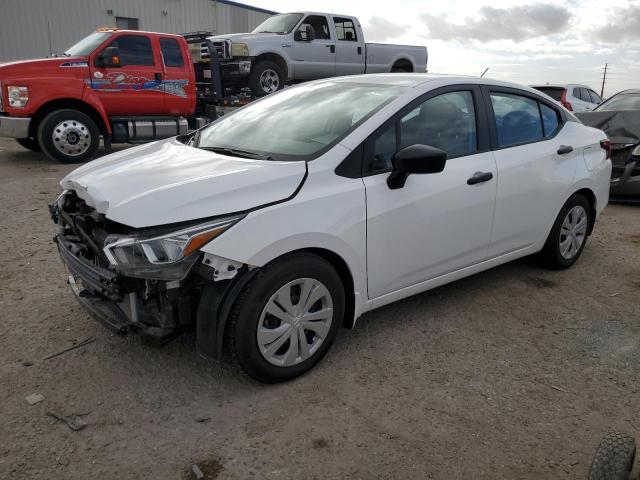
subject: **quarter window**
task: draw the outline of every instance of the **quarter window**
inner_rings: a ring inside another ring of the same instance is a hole
[[[557,112],[549,106],[540,103],[540,110],[542,117],[544,133],[545,138],[553,136],[557,131],[560,125]]]
[[[365,170],[372,172],[381,172],[391,169],[393,155],[402,148],[416,144],[422,144],[432,146],[445,151],[450,158],[473,154],[477,149],[477,139],[475,113],[473,98],[471,91],[461,91],[442,94],[425,101],[405,115],[396,123],[387,128],[374,142],[373,153]]]
[[[589,90],[589,93],[591,97],[593,103],[601,103],[602,101],[601,97],[595,92],[593,90]]]
[[[161,38],[160,41],[161,50],[165,66],[170,67],[184,67],[184,62],[180,46],[177,40],[172,38]]]
[[[343,41],[357,41],[357,36],[355,26],[352,19],[344,18],[340,18],[336,17],[334,20],[335,27],[336,29],[337,39]]]
[[[491,93],[491,101],[494,113],[499,147],[506,147],[523,143],[527,143],[542,140],[544,137],[540,111],[538,107],[538,102],[532,99],[518,95],[502,93]]]
[[[119,51],[121,63],[124,66],[132,65],[137,66],[154,66],[153,51],[149,37],[137,35],[125,35],[119,37],[112,42],[109,46],[117,47]]]

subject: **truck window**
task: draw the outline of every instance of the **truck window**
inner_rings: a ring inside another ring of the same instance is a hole
[[[172,38],[160,38],[160,45],[164,63],[168,67],[184,67],[184,62],[181,50],[180,45],[176,39]]]
[[[337,39],[343,41],[357,41],[357,35],[356,31],[355,26],[352,19],[346,18],[334,17],[334,21],[337,35]]]
[[[123,66],[133,65],[142,66],[153,66],[155,63],[150,39],[146,36],[134,35],[124,35],[115,39],[109,46],[117,47],[119,51],[121,62]]]
[[[303,23],[308,24],[312,26],[315,32],[315,39],[330,39],[329,28],[327,18],[323,16],[315,15],[310,15],[304,19]]]

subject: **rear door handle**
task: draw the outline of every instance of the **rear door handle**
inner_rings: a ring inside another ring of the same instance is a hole
[[[360,56],[362,53],[362,48],[363,47],[359,46],[357,48],[357,52]]]
[[[490,172],[476,172],[472,177],[467,180],[467,184],[469,185],[473,185],[489,181],[493,178],[493,174]]]
[[[155,75],[155,80],[158,81],[162,81],[162,73],[156,72]]]
[[[561,145],[557,151],[557,154],[562,155],[567,154],[573,152],[573,147],[571,146]]]

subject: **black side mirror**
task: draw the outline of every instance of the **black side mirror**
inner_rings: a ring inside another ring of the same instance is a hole
[[[120,67],[122,66],[118,47],[111,46],[104,49],[96,58],[96,66],[104,68],[115,67]]]
[[[315,38],[315,30],[311,25],[307,24],[302,24],[300,28],[294,33],[294,40],[297,41],[312,42]]]
[[[404,148],[395,154],[392,160],[393,164],[393,169],[387,180],[387,184],[390,189],[397,189],[403,187],[409,174],[428,174],[439,173],[444,170],[447,158],[447,152],[431,146],[419,144],[415,144]]]

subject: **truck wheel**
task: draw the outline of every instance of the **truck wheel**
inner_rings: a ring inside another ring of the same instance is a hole
[[[41,122],[38,129],[38,140],[44,152],[52,158],[64,163],[70,163],[83,162],[92,158],[99,145],[99,131],[94,121],[88,116],[80,111],[69,109],[63,109],[48,114]]]
[[[259,95],[264,95],[272,93],[282,89],[284,86],[284,73],[279,65],[271,61],[264,60],[257,63],[251,70],[249,78],[249,86],[254,94]]]
[[[631,473],[635,455],[636,447],[634,438],[628,435],[617,433],[610,433],[601,441],[595,454],[592,463],[589,473],[589,480],[628,480]]]
[[[345,293],[341,279],[331,264],[315,254],[307,253],[295,253],[274,261],[262,268],[245,288],[235,303],[229,317],[225,332],[225,357],[233,364],[238,365],[249,375],[260,382],[273,383],[288,380],[303,374],[317,364],[329,350],[343,321],[345,306]]]
[[[16,139],[17,143],[21,145],[24,148],[28,150],[36,152],[41,151],[41,148],[36,138],[31,137],[28,138],[20,139]]]

